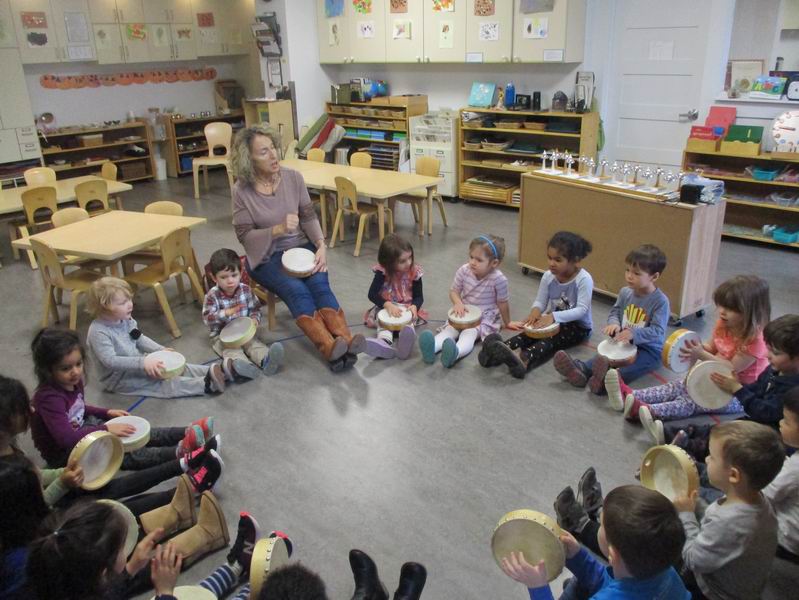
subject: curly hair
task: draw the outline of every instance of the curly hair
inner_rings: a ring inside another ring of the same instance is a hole
[[[126,281],[116,277],[107,276],[94,281],[87,294],[86,311],[92,316],[97,317],[111,306],[112,301],[117,294],[121,294],[127,299],[133,299],[133,292],[130,284]]]
[[[292,563],[278,568],[267,578],[261,592],[256,600],[328,600],[324,583],[319,576],[299,563]]]
[[[256,136],[260,135],[268,137],[278,151],[281,147],[280,136],[276,130],[264,124],[258,124],[242,129],[235,135],[232,146],[230,163],[232,172],[237,180],[244,182],[250,186],[254,185],[255,179],[255,172],[252,160],[252,143]]]

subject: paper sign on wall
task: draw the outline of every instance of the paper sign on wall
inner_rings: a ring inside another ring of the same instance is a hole
[[[523,19],[523,37],[529,39],[543,39],[548,37],[548,17],[527,17]]]
[[[93,49],[91,45],[71,45],[67,47],[67,55],[70,60],[91,60],[94,58],[93,53]]]
[[[392,35],[393,39],[412,39],[412,21],[409,19],[393,19]]]
[[[79,12],[64,12],[64,18],[68,43],[73,43],[84,44],[90,42],[89,29],[87,19],[85,13]]]
[[[474,15],[479,17],[492,16],[495,14],[495,0],[475,0],[474,7]]]
[[[408,11],[407,0],[390,0],[390,13],[407,13]]]
[[[520,11],[523,14],[528,14],[544,12],[553,12],[555,0],[521,0]]]
[[[433,11],[440,12],[454,12],[454,0],[433,0]]]
[[[21,22],[24,29],[47,29],[47,20],[45,12],[35,12],[26,11],[20,12]]]
[[[359,21],[357,29],[358,37],[365,39],[373,39],[375,36],[375,26],[374,21]]]
[[[199,41],[203,44],[209,45],[213,45],[217,43],[218,39],[217,30],[214,28],[199,28]]]
[[[155,25],[153,32],[153,38],[154,46],[159,47],[164,47],[170,44],[170,37],[166,26],[162,25]]]
[[[438,47],[442,49],[450,49],[454,47],[454,22],[449,20],[442,20],[439,24],[439,42]]]
[[[328,21],[328,44],[331,46],[338,46],[340,43],[340,34],[341,28],[340,24],[339,19],[332,19]]]
[[[478,37],[479,41],[483,42],[488,41],[499,41],[499,22],[482,22],[479,24]]]
[[[143,41],[147,39],[147,26],[142,23],[129,23],[125,28],[127,39],[133,41]]]
[[[197,13],[197,19],[198,27],[203,28],[207,28],[214,27],[215,22],[214,13],[212,12],[205,12],[201,13]]]
[[[561,49],[554,50],[550,49],[551,50],[543,50],[543,62],[562,62],[564,58],[564,51]]]

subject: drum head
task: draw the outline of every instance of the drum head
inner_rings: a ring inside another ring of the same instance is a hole
[[[643,486],[659,492],[672,501],[677,497],[688,495],[699,488],[699,477],[697,468],[693,460],[682,448],[672,445],[662,445],[650,448],[643,457],[640,472],[640,481]]]
[[[269,574],[279,567],[285,564],[289,561],[289,555],[288,548],[284,539],[280,537],[263,538],[256,543],[253,552],[250,573],[251,598],[258,598],[261,590]]]
[[[173,595],[178,600],[217,600],[217,596],[207,589],[201,586],[178,586],[174,588]],[[149,600],[155,600],[155,595]]]
[[[610,339],[606,339],[599,343],[597,348],[597,352],[608,359],[611,363],[618,362],[623,362],[633,360],[637,354],[637,349],[635,345],[627,342],[620,342]]]
[[[101,499],[96,502],[107,504],[111,506],[123,515],[127,525],[127,533],[125,543],[125,552],[126,556],[130,556],[138,542],[139,530],[139,526],[135,516],[127,506],[115,500],[107,499]]]
[[[548,580],[552,581],[559,576],[565,564],[565,556],[563,546],[558,537],[562,532],[555,520],[542,513],[530,510],[517,510],[506,514],[499,522],[492,537],[491,546],[495,560],[499,566],[502,558],[509,556],[511,552],[522,552],[527,562],[535,566],[542,558],[546,564]]]
[[[315,262],[315,254],[311,251],[305,248],[292,248],[284,252],[282,256],[282,264],[285,270],[290,274],[297,276],[309,276],[313,270]]]
[[[185,357],[181,354],[175,351],[165,350],[160,350],[149,354],[164,364],[163,378],[169,378],[179,376],[183,371],[185,367],[186,361]]]
[[[403,327],[410,324],[413,319],[413,313],[405,307],[403,307],[403,313],[398,317],[392,317],[386,309],[382,309],[378,312],[377,317],[378,321],[382,328],[390,330],[399,330]]]
[[[686,377],[686,388],[691,399],[697,404],[707,409],[718,410],[730,403],[732,395],[718,387],[710,378],[712,373],[717,372],[728,374],[729,368],[716,361],[700,361],[693,366]]]
[[[123,458],[123,447],[120,438],[106,431],[97,431],[88,434],[81,439],[71,451],[69,461],[76,460],[83,470],[84,474],[84,482],[81,487],[87,490],[95,490],[100,488],[110,481],[119,469]]]
[[[560,328],[560,323],[554,322],[547,327],[536,328],[529,326],[525,326],[524,332],[529,337],[537,339],[552,337],[558,333]]]
[[[474,305],[469,304],[465,305],[466,313],[460,317],[455,315],[453,308],[448,313],[448,322],[454,327],[458,329],[465,329],[475,327],[480,323],[482,316],[482,310]]]
[[[682,373],[687,371],[691,368],[692,362],[681,357],[680,350],[687,347],[689,343],[697,343],[701,344],[701,337],[695,332],[683,328],[675,331],[668,337],[664,345],[662,353],[662,361],[664,366],[677,373]]]
[[[113,418],[107,421],[105,425],[112,424],[122,424],[131,425],[136,428],[136,432],[132,435],[127,437],[120,437],[125,452],[130,452],[142,448],[149,442],[150,436],[150,423],[144,418],[132,415]]]
[[[220,341],[224,347],[232,348],[239,347],[247,343],[254,337],[257,330],[257,325],[254,319],[248,316],[244,316],[231,320],[221,331],[219,337]]]

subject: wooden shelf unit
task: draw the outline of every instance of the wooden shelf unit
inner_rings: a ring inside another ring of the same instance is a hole
[[[462,199],[518,207],[519,194],[508,193],[505,189],[493,190],[488,186],[479,186],[466,181],[478,175],[492,175],[520,186],[521,174],[539,169],[541,165],[541,152],[514,152],[513,147],[503,150],[485,148],[473,149],[464,147],[464,142],[488,137],[492,139],[501,138],[516,141],[523,141],[540,146],[541,150],[570,151],[576,158],[581,155],[596,158],[599,121],[599,114],[594,112],[579,114],[571,112],[547,111],[513,111],[468,107],[460,110],[458,150],[459,148],[459,195]],[[499,120],[528,121],[547,123],[576,123],[578,133],[546,130],[502,127]],[[485,119],[494,120],[495,127],[464,127],[463,112],[479,113]],[[527,160],[530,164],[526,166],[511,165],[516,160]],[[503,155],[508,160],[502,161]]]
[[[44,164],[54,170],[58,179],[83,175],[100,170],[102,164],[107,161],[115,163],[119,167],[118,180],[125,182],[139,181],[153,178],[155,173],[153,158],[151,130],[147,121],[133,121],[123,124],[101,127],[95,126],[62,128],[54,132],[38,133]],[[103,143],[92,146],[82,146],[79,135],[103,135]],[[146,153],[139,156],[129,156],[123,153],[127,145],[135,145],[145,149]],[[65,164],[57,164],[56,160],[65,160]],[[142,163],[143,169],[132,165]]]
[[[403,143],[410,144],[410,117],[422,115],[428,112],[427,96],[391,96],[375,98],[368,102],[335,103],[326,102],[326,112],[337,124],[343,126],[347,131],[344,140],[372,146],[388,145],[391,151],[396,151]],[[396,171],[399,165],[399,160],[385,161],[376,159],[373,167]],[[357,135],[358,130],[385,132],[384,140]],[[358,125],[351,124],[352,119],[366,122]],[[388,127],[381,125],[380,121],[391,122],[392,126]],[[352,113],[354,109],[359,113]]]
[[[173,119],[167,114],[161,116],[161,122],[165,125],[166,136],[164,149],[168,176],[175,177],[192,173],[191,164],[181,166],[181,157],[188,155],[194,155],[207,154],[207,147],[205,143],[204,128],[206,124],[213,122],[227,122],[232,125],[234,136],[238,129],[244,126],[244,113],[241,109],[232,111],[226,115],[214,115],[206,117]],[[194,140],[198,145],[194,148],[188,148],[189,140]]]
[[[764,225],[799,225],[799,182],[770,181],[758,180],[745,174],[744,169],[749,166],[756,166],[763,169],[783,169],[791,166],[799,173],[799,155],[795,158],[775,157],[768,153],[757,156],[740,156],[727,153],[689,151],[684,150],[682,167],[685,172],[701,171],[705,177],[724,181],[727,204],[723,237],[748,240],[776,246],[799,248],[799,244],[786,244],[775,241],[761,232]],[[766,198],[773,192],[794,194],[798,200],[793,205],[783,206]],[[724,173],[709,172],[707,168],[724,169]],[[763,198],[762,201],[751,198]]]

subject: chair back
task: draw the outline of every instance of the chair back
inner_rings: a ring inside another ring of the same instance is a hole
[[[145,206],[144,213],[151,214],[158,214],[172,216],[183,216],[183,207],[178,203],[171,201],[156,201]]]
[[[307,160],[315,162],[325,162],[325,152],[320,148],[313,148],[308,151],[306,156]]]
[[[50,245],[31,237],[30,241],[31,247],[37,259],[41,275],[45,282],[51,286],[64,288],[64,276],[63,269],[57,254]]]
[[[24,171],[23,176],[27,186],[41,186],[50,184],[56,182],[56,173],[52,168],[46,167],[35,167]]]
[[[188,228],[185,227],[176,229],[162,237],[160,243],[161,257],[164,269],[164,277],[167,278],[173,273],[180,272],[185,272],[189,266],[193,265],[193,251],[190,239],[190,232]]]
[[[232,127],[230,123],[224,122],[212,122],[205,125],[204,130],[208,148],[208,156],[216,158],[229,156],[231,151],[232,135]],[[225,150],[224,155],[214,155],[214,149],[222,146]]]
[[[337,200],[338,206],[342,207],[345,212],[359,214],[357,189],[353,181],[346,177],[336,176],[335,181],[337,192]]]
[[[434,177],[438,177],[440,173],[440,162],[437,158],[431,157],[421,157],[416,159],[416,167],[415,172],[419,175]]]
[[[98,178],[80,183],[75,188],[76,198],[79,206],[89,212],[106,212],[110,210],[108,196],[108,185],[106,180]]]
[[[101,175],[104,179],[112,181],[117,181],[118,172],[118,168],[116,164],[110,161],[107,161],[103,163],[101,171]]]
[[[58,210],[52,214],[51,220],[54,227],[57,228],[77,222],[89,219],[90,217],[88,212],[84,208],[76,207],[69,207]]]
[[[295,140],[290,141],[285,151],[283,158],[286,159],[296,159],[298,156],[297,149],[298,142],[295,138]]]
[[[351,155],[350,160],[350,165],[354,167],[371,168],[372,160],[372,156],[365,152],[356,152]]]
[[[26,218],[27,224],[31,226],[49,220],[53,214],[58,210],[57,205],[57,195],[55,187],[46,186],[42,187],[35,187],[24,191],[21,195],[21,200]]]

